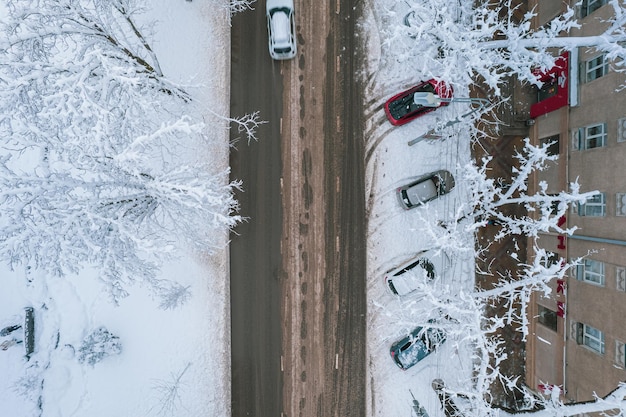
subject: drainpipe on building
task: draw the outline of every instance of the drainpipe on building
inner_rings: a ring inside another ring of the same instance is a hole
[[[570,68],[569,78],[570,93],[569,98],[570,102],[565,113],[565,125],[566,129],[565,136],[568,139],[564,141],[564,153],[566,158],[565,169],[565,184],[566,188],[570,184],[569,175],[569,148],[571,143],[569,139],[570,137],[569,131],[570,123],[570,109],[574,101],[577,106],[578,70],[578,48],[573,48],[574,50],[570,52],[570,58],[569,62]],[[569,275],[563,293],[565,305],[563,319],[564,326],[563,335],[563,350],[562,391],[561,395],[567,399],[567,344],[569,327],[568,324],[568,314],[569,304],[568,306]],[[565,250],[566,260],[569,260],[569,243],[567,243]],[[576,78],[571,77],[576,73]],[[569,228],[569,220],[566,225]],[[570,217],[566,215],[566,220]],[[573,90],[576,93],[572,94]]]
[[[578,106],[578,93],[579,61],[579,52],[578,48],[572,48],[570,52],[570,56],[569,63],[570,66],[569,71],[569,106],[574,107]]]

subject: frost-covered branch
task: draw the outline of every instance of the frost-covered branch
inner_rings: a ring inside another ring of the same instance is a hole
[[[243,12],[247,10],[253,10],[254,8],[253,6],[256,0],[229,0],[228,5],[231,16],[237,13]]]
[[[601,33],[591,36],[567,36],[572,30],[580,27],[575,11],[570,8],[547,24],[531,31],[531,23],[536,14],[533,10],[524,14],[516,13],[519,3],[511,0],[496,2],[485,0],[474,2],[467,1],[451,2],[444,0],[430,0],[422,1],[412,0],[406,2],[411,7],[404,20],[405,26],[397,22],[385,28],[388,32],[385,41],[394,45],[394,55],[417,67],[418,71],[459,86],[473,85],[479,79],[491,88],[495,96],[501,96],[500,88],[512,74],[520,80],[534,84],[538,82],[533,72],[537,69],[547,69],[554,66],[555,60],[554,48],[569,50],[580,47],[593,47],[606,53],[616,71],[625,71],[624,62],[626,58],[626,23],[623,0],[613,0],[609,2],[614,12],[614,19],[603,23],[607,26]],[[420,54],[410,53],[419,44]]]
[[[257,141],[256,132],[260,125],[267,123],[267,121],[260,119],[259,114],[259,110],[254,112],[237,118],[229,117],[218,114],[212,111],[209,111],[218,118],[237,125],[237,129],[239,133],[243,133],[247,139],[248,143],[253,140]]]
[[[468,183],[471,194],[470,201],[465,208],[469,211],[460,218],[473,217],[477,223],[471,223],[469,228],[482,227],[491,222],[499,226],[499,230],[495,237],[495,241],[509,235],[523,235],[529,237],[536,237],[541,232],[554,231],[571,235],[576,228],[569,228],[565,229],[561,227],[560,218],[564,215],[571,204],[582,203],[598,192],[596,191],[581,193],[579,185],[576,181],[570,184],[570,192],[562,191],[557,194],[552,194],[547,191],[547,184],[543,182],[539,183],[539,189],[533,194],[528,194],[527,185],[530,181],[530,176],[533,172],[545,169],[547,162],[556,160],[557,156],[549,155],[548,150],[549,144],[537,146],[531,144],[527,137],[523,150],[515,155],[520,165],[512,167],[512,181],[504,189],[496,180],[487,177],[489,158],[484,158],[480,167],[471,163],[466,166],[464,178]],[[512,204],[524,206],[529,215],[518,217],[506,213],[501,209]]]

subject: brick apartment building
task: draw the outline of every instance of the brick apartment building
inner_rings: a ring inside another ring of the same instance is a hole
[[[547,232],[539,238],[539,245],[554,254],[554,258],[574,259],[584,256],[584,261],[565,280],[552,283],[553,291],[548,299],[536,294],[529,306],[530,331],[526,348],[526,383],[531,389],[541,392],[552,385],[562,388],[562,401],[569,402],[592,400],[594,393],[602,397],[614,389],[620,381],[626,381],[626,111],[626,89],[618,91],[620,86],[626,85],[626,74],[615,72],[611,62],[601,53],[591,48],[578,48],[561,55],[555,67],[541,76],[544,86],[536,92],[536,101],[529,110],[534,123],[529,132],[534,144],[554,142],[550,151],[559,155],[558,161],[535,177],[531,187],[541,181],[549,183],[549,192],[557,193],[568,188],[568,184],[578,178],[582,192],[596,190],[600,192],[586,203],[571,208],[561,221],[568,227],[577,226],[576,235],[569,237]],[[577,11],[582,27],[568,36],[587,36],[600,34],[606,26],[605,21],[613,15],[613,8],[604,0],[584,0],[578,7],[575,0],[529,0],[527,9],[539,12],[532,25],[538,28],[560,14],[569,6]]]

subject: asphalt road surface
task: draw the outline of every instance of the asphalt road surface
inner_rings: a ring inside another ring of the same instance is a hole
[[[294,61],[274,62],[268,56],[264,1],[255,2],[255,10],[235,16],[232,29],[231,115],[235,116],[259,110],[262,118],[269,121],[259,129],[259,142],[248,144],[240,141],[231,153],[232,178],[243,179],[245,191],[237,196],[249,221],[238,226],[232,236],[231,251],[232,383],[232,416],[321,416],[361,417],[365,415],[365,255],[366,251],[363,147],[361,109],[362,98],[354,75],[358,66],[354,35],[360,2],[351,0],[342,2],[296,2],[298,54]]]

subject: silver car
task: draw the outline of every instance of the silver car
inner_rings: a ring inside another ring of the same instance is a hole
[[[455,184],[454,178],[450,172],[446,170],[440,170],[425,175],[410,183],[397,189],[397,193],[399,201],[402,207],[407,210],[422,205],[443,195],[448,193],[454,188]]]
[[[293,0],[266,0],[266,11],[269,40],[269,48],[270,56],[276,60],[284,60],[294,58],[297,52],[295,32],[295,28],[294,5]]]

